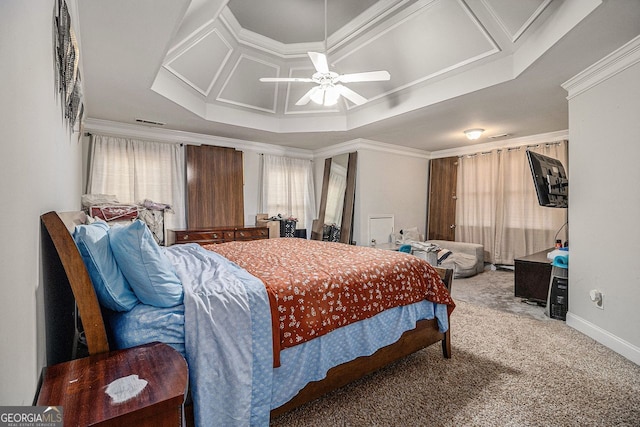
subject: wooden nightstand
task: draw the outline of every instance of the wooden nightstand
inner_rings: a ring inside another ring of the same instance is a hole
[[[64,426],[181,426],[183,419],[183,405],[188,383],[188,371],[186,361],[177,351],[165,344],[153,343],[132,348],[94,355],[47,367],[37,399],[37,406],[63,406]],[[137,395],[119,403],[115,403],[105,390],[114,380],[135,375],[148,383]]]

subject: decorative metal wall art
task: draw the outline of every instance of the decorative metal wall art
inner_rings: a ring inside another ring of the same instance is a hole
[[[77,121],[82,122],[82,118],[84,111],[84,106],[82,100],[82,88],[79,67],[78,68],[80,54],[74,32],[71,23],[71,19],[66,2],[65,0],[58,0],[56,7],[54,19],[54,54],[56,69],[56,84],[62,107],[64,117],[73,133]]]

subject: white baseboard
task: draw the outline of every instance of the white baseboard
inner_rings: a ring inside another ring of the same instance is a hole
[[[590,322],[569,312],[566,317],[566,324],[595,340],[638,365],[640,365],[640,348],[618,337]]]

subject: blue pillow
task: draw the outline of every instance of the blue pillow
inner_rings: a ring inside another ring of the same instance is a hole
[[[173,307],[183,302],[183,288],[169,260],[154,239],[151,232],[144,222],[137,220],[127,225],[114,225],[109,232],[109,240],[115,259],[138,299],[145,304],[160,307]]]
[[[99,221],[88,225],[79,225],[75,227],[73,236],[93,284],[98,299],[101,305],[113,311],[130,311],[139,301],[117,264],[110,247],[108,234],[109,226],[105,223]]]

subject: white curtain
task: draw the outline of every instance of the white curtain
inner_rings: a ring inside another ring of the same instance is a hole
[[[186,227],[185,212],[185,171],[184,150],[182,145],[135,140],[93,134],[90,148],[87,193],[98,194],[113,194],[121,203],[140,203],[147,199],[157,203],[169,204],[174,212],[165,214],[166,228],[182,228]]]
[[[313,163],[309,160],[299,159],[269,155],[262,155],[261,211],[271,216],[279,214],[286,216],[291,216],[298,219],[297,229],[307,229],[307,236],[311,235],[312,222],[316,214],[315,195],[313,180]]]
[[[560,160],[568,171],[568,145],[566,141],[541,145],[499,150],[460,158],[458,169],[458,176],[456,216],[456,240],[483,244],[490,258],[488,261],[498,264],[512,264],[515,258],[553,247],[556,238],[566,241],[566,231],[563,227],[567,220],[567,209],[548,208],[539,206],[531,173],[526,155],[526,149]]]
[[[458,164],[456,214],[456,228],[455,235],[457,241],[483,244],[486,252],[491,253],[491,260],[495,257],[494,253],[496,230],[496,221],[498,202],[498,194],[499,190],[497,185],[499,174],[499,156],[492,153],[481,153],[460,158]]]

